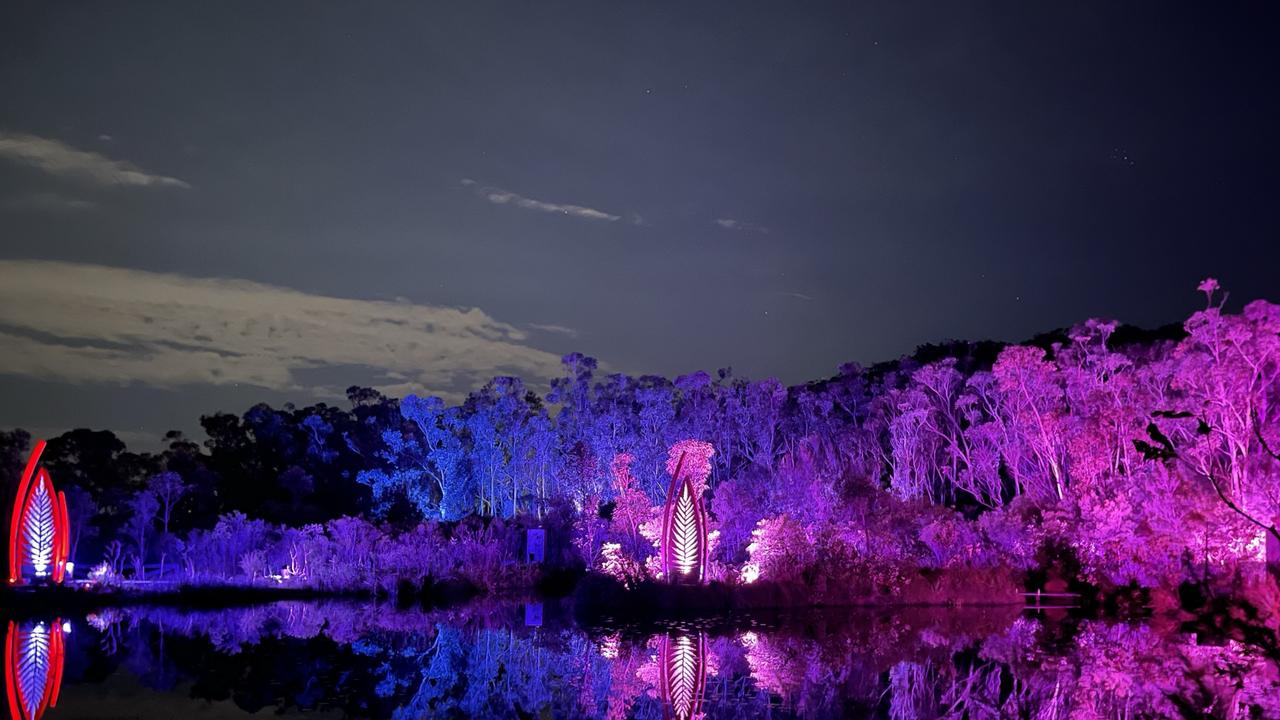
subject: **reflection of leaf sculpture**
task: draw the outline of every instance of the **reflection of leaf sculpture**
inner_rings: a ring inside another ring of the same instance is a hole
[[[57,619],[50,623],[43,622],[22,626],[12,621],[8,623],[4,644],[5,685],[9,716],[14,720],[39,720],[48,709],[56,706],[64,667],[65,651],[62,620]]]
[[[667,635],[660,640],[661,688],[664,700],[663,717],[687,720],[699,715],[706,675],[706,645],[705,636],[682,635],[674,637]]]
[[[691,638],[687,636],[681,636],[676,640],[670,660],[670,700],[676,715],[681,718],[688,718],[691,714],[695,692],[697,661],[697,654]]]
[[[27,513],[24,519],[24,530],[31,563],[37,573],[44,573],[52,562],[55,530],[52,499],[45,483],[39,483],[30,497]]]
[[[683,485],[674,512],[672,534],[672,549],[675,563],[680,572],[686,575],[693,571],[697,564],[698,554],[698,528],[693,500],[687,483]]]
[[[20,655],[17,662],[16,675],[19,701],[28,718],[35,718],[44,701],[49,672],[50,642],[48,629],[42,624],[37,624],[30,632],[20,636]]]

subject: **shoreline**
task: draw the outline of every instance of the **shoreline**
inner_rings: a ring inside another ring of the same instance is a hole
[[[757,612],[790,612],[850,608],[892,611],[903,609],[1026,608],[1105,616],[1168,615],[1194,616],[1211,608],[1256,607],[1268,587],[1280,595],[1280,584],[1273,578],[1257,578],[1248,584],[1224,583],[1198,589],[1202,594],[1192,597],[1186,588],[1080,588],[1064,602],[1040,602],[1026,588],[1026,576],[1008,569],[917,570],[892,592],[875,584],[827,579],[813,584],[763,581],[747,585],[712,582],[696,586],[646,580],[627,586],[607,574],[548,569],[531,582],[485,589],[463,578],[403,580],[393,590],[365,588],[341,589],[227,584],[100,588],[56,586],[0,588],[0,615],[11,618],[59,614],[81,614],[114,607],[157,606],[197,609],[247,607],[286,601],[372,601],[402,609],[455,607],[482,600],[520,602],[569,600],[576,618],[586,624],[622,620],[676,620]]]

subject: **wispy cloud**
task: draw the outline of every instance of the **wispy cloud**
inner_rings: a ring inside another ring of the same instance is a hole
[[[80,212],[94,209],[98,206],[96,202],[82,199],[68,197],[55,193],[29,193],[0,200],[0,209],[15,211],[46,212]]]
[[[565,326],[554,324],[548,324],[530,323],[529,328],[548,333],[563,335],[572,338],[576,338],[579,334],[577,330]]]
[[[0,132],[0,158],[28,166],[55,176],[73,178],[104,186],[152,186],[188,189],[191,185],[177,178],[151,173],[125,161],[111,159],[96,152],[81,150],[57,140],[26,134]]]
[[[738,231],[751,231],[763,234],[768,234],[768,229],[762,226],[732,218],[718,218],[714,220],[715,224],[724,229]]]
[[[776,293],[781,296],[788,297],[806,302],[810,302],[816,299],[814,296],[799,292],[789,291],[780,291]]]
[[[620,220],[621,216],[584,206],[572,204],[554,203],[534,199],[500,188],[483,185],[472,179],[462,179],[460,184],[473,190],[476,194],[492,203],[500,205],[512,205],[519,208],[541,212],[561,214],[586,219],[613,222]]]
[[[385,380],[382,389],[398,394],[410,391],[455,395],[500,374],[516,374],[538,382],[558,374],[559,357],[528,345],[528,334],[479,310],[326,296],[236,279],[194,277],[82,264],[24,260],[0,261],[0,373],[71,383],[135,383],[158,387],[244,384],[277,390],[317,394],[333,391],[307,382],[308,375],[344,376],[355,368]]]

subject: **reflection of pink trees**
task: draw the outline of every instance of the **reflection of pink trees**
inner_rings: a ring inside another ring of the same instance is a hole
[[[597,649],[601,658],[608,662],[609,670],[609,686],[605,701],[605,717],[609,720],[622,720],[630,716],[636,701],[653,688],[652,679],[647,680],[642,669],[650,666],[649,649],[647,645],[638,645],[634,643],[623,643],[617,635],[610,635],[601,640]]]
[[[789,698],[796,694],[803,686],[807,666],[810,659],[801,647],[784,641],[780,642],[768,637],[761,638],[756,632],[744,633],[741,641],[745,649],[745,655],[751,675],[757,687],[765,692],[785,698]]]
[[[1165,717],[1189,714],[1219,717],[1274,717],[1280,706],[1280,672],[1264,650],[1229,638],[1201,645],[1193,635],[1165,633],[1141,624],[1085,621],[1063,636],[1060,626],[1013,612],[973,611],[826,614],[806,617],[804,626],[739,628],[723,638],[695,630],[673,630],[645,639],[616,633],[592,638],[568,626],[524,630],[515,619],[516,609],[488,603],[468,609],[400,612],[376,605],[286,602],[251,608],[185,611],[146,606],[92,619],[100,630],[116,633],[123,643],[141,642],[139,627],[162,627],[169,634],[206,639],[221,654],[247,653],[251,645],[275,638],[323,639],[351,645],[363,666],[374,670],[369,684],[398,708],[395,717],[506,715],[515,707],[537,717],[726,717],[1061,718]]]

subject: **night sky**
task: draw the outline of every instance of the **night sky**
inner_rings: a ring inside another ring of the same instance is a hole
[[[558,356],[576,350],[598,357],[607,370],[670,375],[732,366],[737,374],[796,382],[831,375],[842,361],[876,362],[946,338],[1017,340],[1098,315],[1149,326],[1181,320],[1202,302],[1195,283],[1216,275],[1236,306],[1258,296],[1280,301],[1280,26],[1273,3],[840,3],[620,3],[576,3],[8,3],[0,13],[0,424],[49,436],[78,425],[110,429],[146,449],[169,427],[195,431],[200,413],[243,410],[255,402],[337,402],[351,383],[458,398],[494,374],[519,374],[537,388],[558,371]]]

